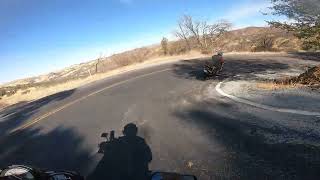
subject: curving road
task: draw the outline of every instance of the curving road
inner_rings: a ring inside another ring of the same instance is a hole
[[[303,69],[306,64],[317,64],[317,61],[304,61],[286,57],[270,56],[227,56],[224,73],[218,79],[207,81],[201,81],[201,75],[202,59],[183,61],[147,68],[111,77],[85,86],[80,88],[59,93],[28,104],[22,104],[10,107],[0,112],[0,165],[15,164],[30,164],[41,167],[53,169],[67,169],[76,170],[86,175],[90,174],[95,168],[101,157],[97,152],[97,144],[101,141],[100,134],[105,131],[116,130],[116,135],[121,135],[121,128],[130,121],[138,124],[140,135],[145,138],[152,150],[153,160],[150,165],[151,169],[166,171],[174,171],[197,175],[201,179],[311,179],[319,176],[320,160],[319,144],[320,140],[319,125],[320,121],[319,117],[297,115],[271,111],[233,102],[215,92],[214,87],[220,80],[237,79],[257,79],[256,74],[285,71],[289,71],[293,68]]]

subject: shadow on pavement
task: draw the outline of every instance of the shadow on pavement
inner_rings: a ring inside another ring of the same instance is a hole
[[[253,59],[237,59],[230,57],[226,57],[225,63],[221,75],[216,79],[222,80],[226,78],[241,79],[245,79],[249,78],[254,79],[259,78],[254,74],[259,73],[263,73],[267,71],[274,70],[281,70],[290,68],[287,64],[277,62],[273,62],[269,60]],[[202,80],[204,79],[203,69],[205,61],[209,61],[211,58],[204,58],[202,59],[185,60],[179,63],[173,65],[173,71],[177,76],[182,78]]]
[[[11,130],[21,125],[33,115],[39,111],[39,109],[48,104],[52,102],[59,101],[60,101],[72,95],[75,91],[75,89],[64,91],[45,97],[40,99],[29,103],[22,103],[14,105],[11,106],[6,108],[0,112],[0,135],[3,135],[7,133]]]
[[[288,53],[288,54],[295,58],[306,60],[319,61],[320,63],[320,52],[292,52]]]
[[[209,139],[213,141],[217,141],[222,144],[231,152],[235,152],[231,158],[224,160],[230,164],[231,173],[227,174],[217,175],[212,169],[211,177],[224,179],[227,177],[231,179],[317,179],[320,175],[320,147],[305,143],[305,144],[294,141],[288,142],[276,138],[279,137],[290,140],[290,137],[298,137],[305,138],[309,135],[283,127],[275,128],[276,124],[265,125],[259,122],[258,118],[250,114],[243,112],[239,112],[237,117],[225,116],[212,109],[214,107],[219,108],[220,103],[209,104],[205,105],[211,108],[199,109],[204,105],[195,106],[175,113],[175,115],[184,121],[193,124],[205,131]],[[273,137],[272,141],[266,138],[268,136]],[[234,107],[228,107],[232,112]],[[207,157],[215,160],[215,157]],[[195,172],[199,177],[199,172]],[[318,136],[317,142],[320,141]],[[242,119],[247,118],[246,121]]]
[[[146,143],[144,139],[140,137],[133,133],[133,135],[128,135],[128,133],[123,133],[126,135],[118,138],[111,137],[106,141],[101,143],[100,146],[99,152],[104,154],[102,158],[94,170],[87,178],[89,180],[101,179],[116,180],[128,180],[126,179],[135,180],[148,180],[149,170],[148,165],[152,159],[152,155],[150,147]]]
[[[320,114],[320,88],[319,90],[315,90],[304,88],[305,89],[299,88],[301,89],[290,89],[285,91],[282,89],[278,90],[274,90],[271,92],[267,90],[264,91],[260,89],[251,89],[250,92],[250,96],[245,96],[244,99],[250,100],[256,102],[257,102],[274,107],[285,108],[308,111],[319,112]],[[238,95],[240,98],[242,93],[238,93],[241,95]]]
[[[83,138],[73,129],[61,127],[58,127],[44,134],[40,129],[22,130],[12,135],[0,138],[0,165],[1,167],[14,164],[22,164],[50,170],[62,170],[85,171],[90,160],[89,151],[83,147]]]

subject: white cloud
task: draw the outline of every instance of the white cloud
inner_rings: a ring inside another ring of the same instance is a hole
[[[263,16],[263,13],[268,12],[270,11],[268,7],[272,6],[271,5],[269,1],[263,0],[248,0],[240,4],[236,4],[226,10],[225,14],[222,17],[222,19],[225,19],[229,21],[233,24],[233,29],[237,29],[246,27],[251,26],[266,26],[267,24],[265,21],[266,17]]]
[[[241,20],[254,16],[261,15],[263,11],[264,12],[268,10],[268,7],[270,7],[270,3],[269,3],[265,1],[249,1],[243,4],[236,5],[227,10],[224,16],[223,15],[223,19],[225,19],[235,22],[233,21]]]

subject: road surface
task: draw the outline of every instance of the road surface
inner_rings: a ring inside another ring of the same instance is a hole
[[[320,118],[315,116],[306,116],[270,111],[235,102],[218,94],[211,87],[223,80],[244,79],[254,79],[259,77],[255,74],[267,74],[271,72],[289,71],[293,69],[303,69],[306,64],[317,64],[317,61],[299,60],[285,57],[265,56],[231,56],[226,58],[226,62],[224,72],[219,78],[208,81],[201,81],[203,59],[197,59],[166,64],[117,75],[79,88],[59,93],[28,104],[14,106],[0,112],[0,165],[17,164],[27,164],[50,169],[67,169],[80,171],[83,175],[87,175],[94,171],[102,156],[98,154],[98,143],[102,141],[100,134],[107,131],[115,130],[117,136],[121,135],[122,127],[129,122],[133,122],[139,125],[139,135],[143,137],[152,149],[153,159],[150,165],[151,169],[163,171],[173,171],[196,175],[201,179],[312,179],[319,176],[320,160],[319,146],[320,138],[319,128]]]

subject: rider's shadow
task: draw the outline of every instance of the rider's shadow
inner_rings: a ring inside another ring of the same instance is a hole
[[[89,175],[87,179],[92,180],[98,179],[119,180],[131,179],[136,180],[141,180],[148,179],[148,175],[149,171],[148,166],[152,159],[152,154],[150,148],[146,143],[144,139],[138,136],[137,135],[137,128],[133,123],[126,125],[123,132],[124,136],[118,138],[114,138],[114,136],[111,132],[109,140],[106,136],[108,135],[104,134],[107,139],[107,141],[101,143],[100,146],[99,152],[103,153],[103,157],[96,167],[94,171]]]

